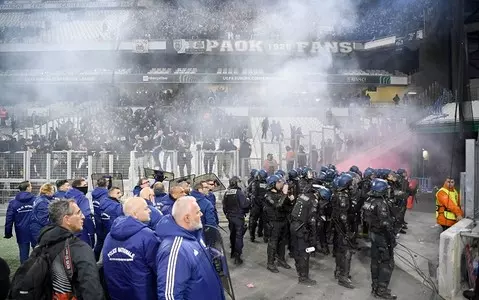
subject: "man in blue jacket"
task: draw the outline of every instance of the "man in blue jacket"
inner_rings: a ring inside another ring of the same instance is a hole
[[[66,179],[60,179],[55,182],[57,189],[53,197],[56,198],[60,199],[64,199],[65,197],[66,192],[71,189],[71,187],[69,181]]]
[[[83,228],[81,232],[78,236],[89,245],[93,248],[95,243],[95,229],[92,212],[91,213],[90,200],[85,196],[88,191],[88,185],[86,180],[82,178],[76,179],[72,182],[72,188],[67,191],[64,198],[70,199],[74,199],[76,203],[79,207],[85,217]]]
[[[165,192],[165,188],[162,182],[156,182],[153,186],[154,193],[155,197],[154,199],[154,203],[153,203],[156,208],[160,209],[160,203],[162,198],[167,195]]]
[[[175,201],[181,197],[186,195],[183,188],[179,186],[174,186],[170,188],[169,194],[165,195],[161,200],[160,198],[159,208],[161,212],[165,215],[171,214],[173,205]]]
[[[214,180],[211,180],[207,181],[208,188],[208,192],[205,196],[211,203],[213,206],[216,219],[216,221],[219,225],[219,219],[217,210],[216,205],[216,197],[213,191],[215,187],[216,183]]]
[[[119,200],[121,196],[121,191],[119,187],[111,187],[108,194],[108,197],[104,197],[100,202],[100,209],[99,207],[101,218],[101,225],[103,229],[103,233],[105,237],[110,231],[112,225],[115,219],[123,215],[123,208]]]
[[[102,199],[108,196],[108,192],[107,185],[108,187],[108,182],[106,178],[101,178],[97,180],[97,186],[92,192],[92,198],[94,213],[95,228],[96,240],[97,238],[96,244],[94,250],[95,255],[95,259],[98,261],[106,234],[102,225],[101,218],[100,203]]]
[[[157,299],[156,292],[156,257],[160,241],[153,230],[150,229],[147,224],[150,219],[150,212],[146,203],[143,198],[133,197],[124,202],[124,215],[115,220],[105,241],[103,251],[103,264],[105,277],[110,297],[113,300],[133,299],[144,300]]]
[[[202,238],[202,225],[201,220],[202,212],[194,197],[184,196],[175,201],[172,211],[172,215],[165,216],[156,227],[157,235],[162,241],[157,253],[157,292],[158,300],[180,299],[211,300],[224,300],[225,296],[221,282],[213,264],[211,256]]]
[[[20,263],[22,263],[28,259],[31,245],[35,245],[36,243],[30,231],[30,223],[32,215],[33,204],[36,197],[31,193],[32,187],[29,181],[24,181],[19,184],[18,188],[20,192],[9,203],[6,216],[5,225],[5,234],[4,238],[8,239],[12,237],[12,230],[14,226],[19,249]]]
[[[203,225],[207,225],[215,227],[218,227],[217,218],[215,217],[215,213],[213,205],[211,203],[205,196],[209,191],[208,185],[206,181],[202,181],[194,185],[194,190],[191,191],[191,195],[196,199],[202,213],[201,222],[202,220]]]

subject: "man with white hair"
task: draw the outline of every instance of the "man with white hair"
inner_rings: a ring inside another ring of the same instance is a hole
[[[102,254],[103,260],[104,274],[109,293],[111,299],[137,299],[141,300],[156,299],[156,256],[160,242],[154,231],[149,228],[148,224],[150,220],[150,210],[144,199],[139,197],[133,197],[124,202],[123,207],[123,211],[124,215],[117,218],[112,225],[110,233],[106,237]]]
[[[213,264],[210,254],[202,238],[202,224],[201,219],[202,213],[194,197],[188,196],[184,196],[175,201],[172,210],[172,215],[165,216],[156,227],[157,234],[162,241],[158,250],[157,261],[157,296],[159,300],[175,299],[216,300],[224,300],[225,296],[221,282]]]

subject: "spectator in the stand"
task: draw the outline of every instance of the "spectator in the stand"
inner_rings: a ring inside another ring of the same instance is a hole
[[[8,115],[7,111],[4,107],[0,107],[0,125],[2,126],[6,126],[6,120],[8,119]]]
[[[185,174],[185,166],[186,168],[186,175],[190,175],[191,173],[191,166],[192,168],[191,161],[193,157],[193,156],[190,149],[191,147],[191,143],[190,139],[191,139],[189,135],[185,133],[184,133],[179,136],[178,143],[177,154],[178,164],[180,175],[182,178]]]
[[[299,145],[299,147],[298,151],[296,155],[297,159],[297,163],[298,167],[303,167],[308,166],[307,161],[307,155],[305,151],[305,149],[303,145]]]
[[[153,230],[149,229],[146,224],[150,221],[150,210],[143,199],[136,197],[125,201],[123,210],[124,216],[117,218],[113,224],[111,230],[105,241],[105,246],[103,252],[103,264],[105,277],[110,297],[113,300],[118,299],[136,299],[143,300],[156,299],[156,257],[160,241]],[[122,252],[117,250],[122,248]]]
[[[293,169],[294,165],[295,158],[295,154],[291,147],[290,146],[286,146],[286,155],[285,153],[286,167],[288,172]]]
[[[35,247],[39,237],[41,229],[46,226],[50,224],[50,220],[48,218],[48,206],[53,199],[55,189],[54,185],[48,183],[41,186],[40,190],[39,195],[35,200],[33,205],[32,216],[30,223],[30,230],[32,235],[35,242],[36,243],[31,246]]]
[[[165,215],[171,214],[171,212],[174,202],[181,197],[182,197],[186,195],[183,188],[179,186],[174,186],[170,188],[169,194],[164,196],[160,201],[160,205],[159,208],[161,212]]]
[[[392,99],[395,105],[399,105],[400,99],[398,95],[399,94],[396,94],[393,99]]]
[[[88,189],[88,184],[86,180],[82,178],[72,181],[72,188],[65,193],[65,198],[70,199],[74,199],[76,203],[81,210],[85,218],[83,228],[80,233],[77,234],[82,240],[88,244],[93,248],[95,243],[95,230],[93,218],[95,217],[91,214],[90,201],[86,196]]]
[[[56,198],[62,199],[65,198],[65,195],[71,188],[69,181],[66,179],[58,179],[55,184],[57,188],[57,190],[54,195],[55,199]]]
[[[9,239],[13,236],[12,233],[14,227],[19,250],[20,262],[21,263],[28,259],[30,251],[30,245],[35,246],[36,242],[33,237],[30,230],[30,225],[32,214],[33,204],[36,196],[31,193],[32,189],[31,183],[28,181],[24,181],[19,184],[18,188],[20,192],[9,202],[6,215],[5,224],[5,233],[4,238]]]
[[[154,135],[153,140],[154,147],[152,153],[155,165],[155,169],[158,169],[163,170],[159,157],[162,150],[162,147],[164,136],[162,129],[158,129],[157,133]]]
[[[95,255],[96,260],[98,261],[103,246],[103,242],[106,235],[105,231],[103,227],[103,223],[101,221],[101,200],[106,197],[108,197],[109,192],[107,186],[108,188],[108,182],[106,178],[101,178],[97,180],[97,187],[91,192],[94,212],[95,228],[95,232],[97,239],[97,241],[94,249]]]
[[[215,211],[213,206],[210,201],[205,197],[209,192],[209,187],[206,181],[202,181],[195,184],[194,188],[195,189],[191,191],[191,195],[196,199],[199,206],[201,210],[202,215],[201,220],[203,225],[207,225],[216,227],[218,225],[216,216],[215,215]]]
[[[173,153],[177,148],[177,138],[173,132],[168,132],[165,136],[163,140],[163,143],[162,147],[164,151],[163,164],[164,171],[165,170],[170,170],[171,172],[173,169]],[[170,161],[170,168],[168,169],[167,166],[167,162],[169,157]]]
[[[269,122],[268,117],[265,117],[262,122],[262,134],[261,138],[263,139],[267,139],[267,132],[269,128]]]
[[[237,147],[234,145],[233,141],[229,136],[229,134],[225,134],[225,137],[221,139],[219,144],[218,151],[223,151],[223,153],[218,153],[218,177],[223,178],[225,177],[229,179],[230,175],[231,166],[233,163],[234,155],[233,151],[237,151]]]
[[[238,156],[239,154],[240,166],[239,172],[241,176],[244,176],[249,172],[250,168],[250,163],[249,159],[251,156],[252,152],[252,148],[251,143],[247,140],[249,139],[245,139],[241,141]]]
[[[48,138],[52,145],[53,144],[58,140],[58,132],[52,127],[50,127]]]
[[[205,174],[213,173],[213,167],[216,154],[214,152],[216,149],[215,141],[211,138],[207,137],[204,141],[202,147],[204,157],[203,161],[204,165]]]
[[[263,169],[267,171],[268,176],[274,175],[274,174],[278,169],[279,166],[278,165],[277,161],[273,158],[273,154],[269,153],[267,154],[267,158],[264,162],[263,165]]]

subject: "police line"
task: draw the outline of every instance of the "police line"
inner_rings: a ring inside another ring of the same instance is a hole
[[[136,74],[132,75],[116,74],[113,77],[114,83],[196,83],[200,84],[221,83],[255,83],[277,81],[302,82],[312,82],[332,84],[363,84],[386,85],[401,85],[407,84],[407,80],[403,83],[403,77],[371,75],[355,75],[311,74],[292,74],[283,76],[272,74],[253,75],[225,74],[213,74],[202,73],[198,74],[158,74],[146,75]],[[64,75],[40,75],[14,75],[0,76],[0,83],[63,83],[67,82],[72,83],[86,82],[97,83],[112,83],[112,78],[112,74],[82,75],[76,75],[72,74]]]

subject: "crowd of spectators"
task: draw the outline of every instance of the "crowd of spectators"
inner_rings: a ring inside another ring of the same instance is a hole
[[[55,17],[41,24],[29,25],[28,20],[33,17],[31,11],[23,16],[27,25],[20,25],[10,22],[10,18],[0,16],[0,42],[22,42],[24,38],[38,35],[44,31],[55,30],[68,20],[75,18],[77,30],[93,30],[94,32],[78,32],[78,39],[83,40],[89,37],[104,40],[121,38],[126,39],[137,39],[141,38],[152,39],[207,38],[275,39],[293,39],[298,37],[298,29],[304,37],[341,39],[363,41],[393,35],[403,36],[422,27],[425,15],[432,1],[428,0],[403,1],[383,0],[371,2],[365,1],[356,12],[343,17],[345,21],[333,26],[320,23],[322,8],[308,10],[297,19],[281,20],[285,18],[295,18],[283,13],[285,7],[258,4],[257,1],[205,1],[206,5],[187,4],[187,6],[177,4],[172,1],[163,1],[145,9],[137,7],[127,10],[103,10],[96,15],[90,11],[87,18],[80,14],[73,15],[69,12],[55,12],[55,14],[64,13],[65,17]],[[355,20],[355,26],[345,25],[348,19]],[[70,33],[65,37],[68,41],[73,38]],[[12,14],[9,12],[0,12],[4,15]],[[120,15],[115,20],[115,14]]]

